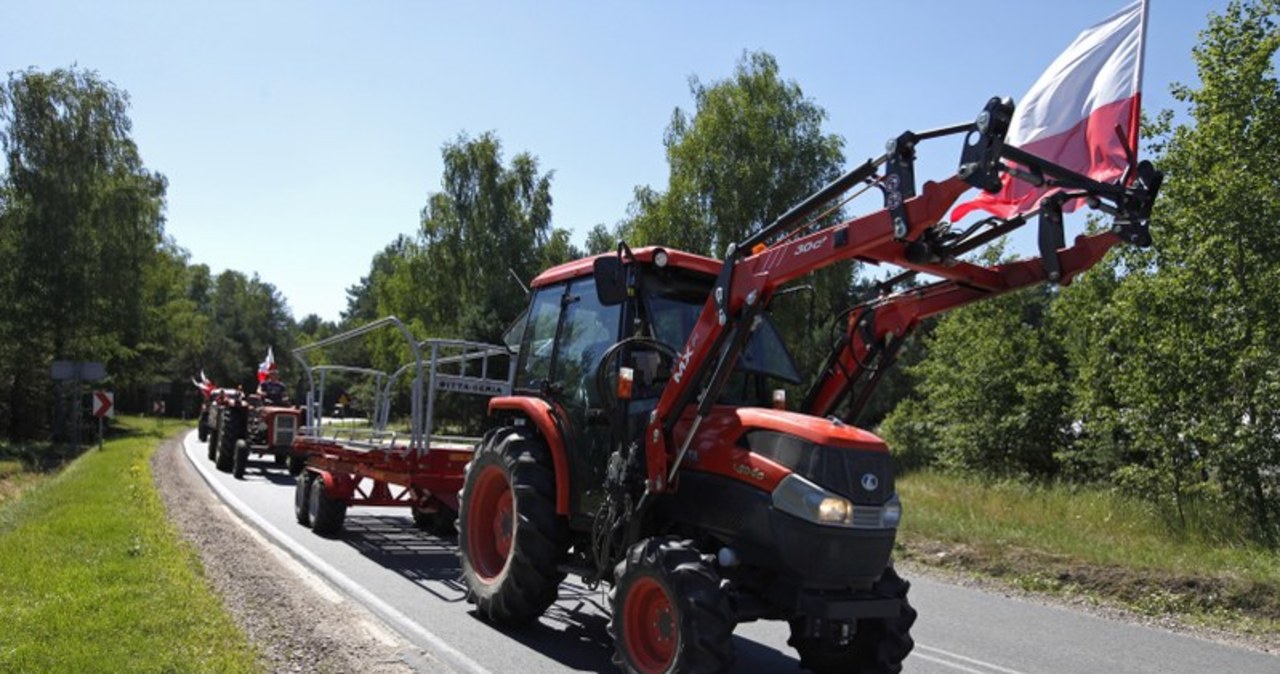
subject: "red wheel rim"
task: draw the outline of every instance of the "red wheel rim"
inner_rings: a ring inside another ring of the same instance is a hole
[[[625,646],[633,664],[644,674],[661,674],[671,665],[677,650],[678,640],[675,609],[664,587],[653,578],[645,576],[637,579],[628,591],[624,606],[624,630]]]
[[[471,564],[478,577],[485,582],[493,582],[505,568],[511,550],[515,524],[514,519],[513,494],[504,471],[499,466],[487,466],[477,476],[468,509],[468,550]]]

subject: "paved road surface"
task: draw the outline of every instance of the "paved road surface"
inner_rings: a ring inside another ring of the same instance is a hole
[[[607,598],[602,590],[591,591],[579,584],[565,583],[560,599],[534,628],[503,633],[472,615],[459,574],[453,541],[436,539],[415,529],[405,509],[352,508],[347,515],[345,534],[338,540],[322,539],[294,522],[292,506],[294,479],[266,462],[253,462],[242,482],[214,470],[194,432],[185,438],[184,450],[208,482],[240,514],[327,579],[365,603],[417,645],[441,657],[459,671],[484,674],[615,671],[610,662],[612,646],[606,634]],[[921,579],[912,579],[911,601],[921,614],[913,633],[918,646],[906,662],[905,672],[931,674],[1134,673],[1171,674],[1195,673],[1280,674],[1278,657],[985,592]],[[741,624],[735,632],[739,674],[768,674],[800,671],[792,650],[786,645],[787,627],[779,622]]]

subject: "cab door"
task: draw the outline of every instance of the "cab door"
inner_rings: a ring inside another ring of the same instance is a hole
[[[604,478],[611,446],[610,429],[602,410],[601,394],[596,385],[596,375],[603,353],[618,340],[622,306],[603,306],[598,300],[593,277],[586,277],[561,285],[539,289],[532,303],[521,349],[516,387],[537,391],[556,407],[564,423],[565,443],[570,465],[570,509],[572,515],[590,519],[603,493]]]

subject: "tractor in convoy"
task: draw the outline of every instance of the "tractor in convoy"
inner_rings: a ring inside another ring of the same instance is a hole
[[[450,361],[461,369],[450,372],[396,321],[386,318],[351,334],[390,324],[400,328],[414,348],[412,410],[408,432],[389,431],[385,413],[361,436],[325,430],[318,416],[296,443],[308,456],[296,493],[298,521],[326,535],[337,534],[347,504],[408,505],[425,512],[457,513],[458,554],[469,597],[480,617],[500,626],[535,622],[557,599],[561,582],[572,573],[590,585],[609,584],[614,661],[625,673],[722,672],[734,663],[732,634],[738,622],[785,620],[802,666],[816,673],[897,673],[914,644],[909,631],[916,617],[891,555],[902,513],[890,453],[882,440],[850,422],[908,336],[929,315],[1043,282],[1068,282],[1117,244],[1150,245],[1148,220],[1162,177],[1148,162],[1134,162],[1122,181],[1102,184],[1004,142],[1014,105],[992,98],[975,122],[896,137],[884,155],[855,167],[728,251],[723,261],[654,246],[618,251],[550,268],[533,280],[529,308],[509,333],[509,370],[485,364],[505,347],[467,346]],[[782,384],[804,380],[770,316],[770,303],[782,289],[813,271],[847,260],[889,264],[940,280],[874,299],[850,310],[846,329],[798,407],[789,410]],[[986,267],[962,256],[1028,223],[1028,216],[991,217],[959,232],[941,221],[962,193],[974,187],[995,193],[1005,176],[1058,190],[1038,207],[1040,258]],[[456,389],[486,394],[489,426],[475,444],[430,435],[435,392]],[[965,136],[957,174],[915,190],[916,145],[931,138]],[[1082,203],[1113,217],[1111,229],[1064,244],[1063,207]],[[874,189],[884,197],[882,209],[832,224],[832,206]]]
[[[622,670],[644,674],[723,671],[734,661],[732,631],[740,621],[786,620],[803,666],[815,672],[897,672],[913,645],[907,583],[894,571],[891,554],[901,513],[889,450],[878,437],[830,415],[843,398],[859,405],[918,321],[942,311],[1044,281],[1067,282],[1120,242],[1149,246],[1148,218],[1162,178],[1149,163],[1135,163],[1120,183],[1100,183],[1004,143],[1013,103],[993,98],[975,123],[902,135],[890,142],[888,153],[850,171],[729,251],[723,261],[657,248],[628,249],[552,268],[535,279],[519,345],[512,395],[490,400],[492,424],[468,463],[459,502],[458,543],[463,576],[481,618],[511,626],[535,620],[552,604],[567,573],[610,586],[615,661]],[[798,411],[788,411],[780,384],[801,378],[769,315],[770,301],[784,285],[843,259],[886,263],[942,280],[859,306],[851,314],[849,333],[832,354]],[[960,257],[1026,223],[1026,217],[990,218],[960,232],[939,223],[961,194],[972,187],[995,192],[1005,175],[1061,190],[1039,206],[1040,259],[985,267]],[[913,164],[918,142],[961,133],[966,138],[958,174],[916,192]],[[1063,206],[1082,202],[1114,217],[1112,229],[1063,246]],[[818,213],[854,187],[883,193],[882,210],[831,225]]]
[[[198,423],[198,437],[207,443],[209,460],[214,461],[217,470],[231,473],[237,478],[243,478],[250,457],[255,454],[270,456],[276,466],[289,465],[291,470],[301,471],[303,457],[293,450],[294,438],[303,421],[304,413],[301,407],[290,405],[283,401],[268,401],[258,394],[247,394],[237,388],[211,388],[207,399],[203,405]]]

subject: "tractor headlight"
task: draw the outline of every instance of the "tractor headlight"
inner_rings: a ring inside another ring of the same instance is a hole
[[[773,506],[779,510],[817,524],[860,529],[889,529],[896,528],[901,519],[901,506],[896,494],[882,506],[861,505],[852,503],[848,499],[822,488],[797,474],[791,474],[782,480],[772,494]]]

